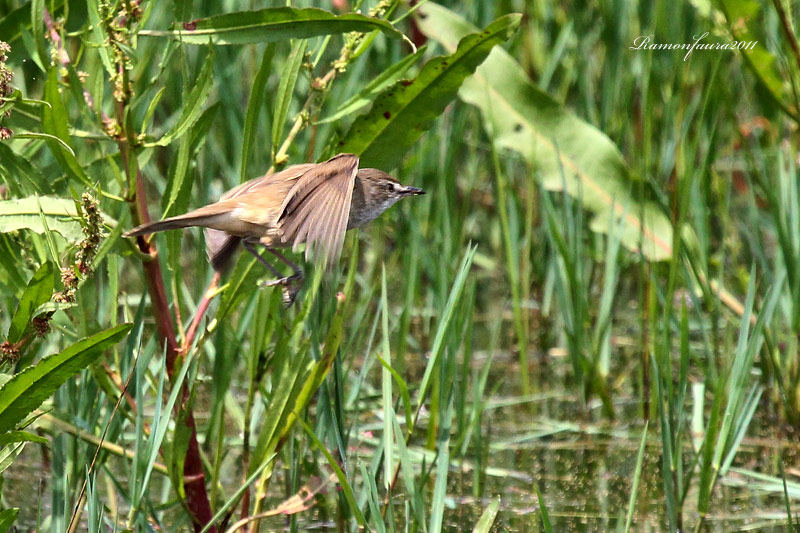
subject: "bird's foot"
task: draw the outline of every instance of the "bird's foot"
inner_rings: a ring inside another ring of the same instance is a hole
[[[259,286],[264,287],[271,287],[280,286],[282,290],[282,299],[286,308],[290,307],[294,302],[302,286],[303,275],[301,271],[294,274],[278,279],[263,281],[259,283]]]
[[[263,281],[259,282],[259,286],[264,287],[284,286],[284,287],[292,285],[296,282],[302,281],[303,277],[302,272],[297,272],[297,273],[277,279]]]

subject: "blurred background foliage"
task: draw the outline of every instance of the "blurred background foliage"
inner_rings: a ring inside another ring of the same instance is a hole
[[[0,329],[3,333],[0,400],[0,530],[100,530],[357,529],[384,530],[724,530],[791,525],[800,493],[797,452],[800,417],[800,189],[796,156],[800,52],[794,30],[798,6],[781,0],[524,2],[289,2],[297,11],[278,10],[287,2],[4,0],[0,7],[0,74]],[[340,266],[328,273],[307,266],[306,286],[293,307],[284,309],[279,290],[256,288],[267,274],[246,253],[220,278],[212,271],[199,230],[161,233],[151,242],[120,238],[123,231],[147,219],[178,214],[216,200],[225,190],[282,165],[322,160],[345,149],[429,194],[400,204],[366,228],[349,234]],[[657,43],[758,43],[747,50],[633,50],[642,35]],[[355,6],[385,22],[348,14]]]

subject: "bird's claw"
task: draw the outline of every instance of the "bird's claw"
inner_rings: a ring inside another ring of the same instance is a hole
[[[294,282],[302,280],[303,277],[301,273],[298,272],[290,276],[286,276],[278,279],[268,280],[263,281],[259,282],[259,286],[264,287],[269,287],[282,286],[284,287],[292,285]]]
[[[294,274],[278,279],[263,281],[259,283],[259,286],[264,287],[271,287],[280,286],[282,290],[282,299],[286,309],[294,303],[302,285],[303,276],[301,271]]]

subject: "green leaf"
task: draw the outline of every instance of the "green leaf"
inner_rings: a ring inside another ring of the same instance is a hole
[[[553,530],[549,515],[548,509],[546,503],[537,483],[534,483],[534,488],[538,499],[542,522],[544,529],[545,533],[552,533]]]
[[[262,463],[239,487],[217,511],[209,522],[203,528],[199,533],[205,533],[216,524],[219,523],[229,510],[239,503],[242,495],[253,483],[272,462],[276,456],[273,455]]]
[[[3,35],[3,40],[10,44],[20,35],[20,30],[30,24],[31,16],[31,7],[26,4],[22,4],[21,6],[11,11],[7,11],[5,16],[0,19],[0,35]]]
[[[12,344],[18,342],[29,327],[31,321],[35,316],[35,312],[37,308],[50,300],[55,285],[53,264],[47,261],[39,267],[27,285],[20,299],[10,325],[7,340]]]
[[[373,101],[377,95],[392,84],[398,81],[401,76],[422,57],[427,49],[427,46],[423,46],[415,53],[407,56],[393,65],[381,73],[368,84],[361,91],[339,106],[339,108],[330,116],[318,121],[317,124],[322,124],[332,122],[340,119],[361,109]]]
[[[32,442],[40,444],[47,444],[48,440],[45,438],[29,432],[23,431],[10,431],[0,435],[0,446],[4,446],[11,443],[26,442]]]
[[[5,183],[9,186],[12,196],[21,196],[35,193],[44,194],[52,191],[50,184],[43,176],[39,170],[26,159],[16,153],[6,143],[0,143],[0,175]]]
[[[484,31],[472,33],[461,40],[455,52],[448,56],[435,57],[426,64],[414,81],[401,81],[387,89],[377,97],[370,112],[358,117],[336,148],[337,152],[355,153],[361,157],[362,166],[373,166],[387,170],[396,166],[408,150],[454,98],[463,82],[487,56],[494,46],[508,39],[518,27],[521,15],[512,14],[501,17],[489,25]]]
[[[109,55],[109,46],[107,42],[107,36],[102,25],[101,16],[99,9],[98,0],[88,0],[86,4],[88,17],[91,27],[91,34],[94,39],[94,42],[87,40],[87,44],[95,48],[98,52],[102,63],[108,74],[114,75],[114,68]]]
[[[357,503],[353,489],[348,481],[347,476],[340,466],[340,462],[336,459],[318,438],[311,427],[306,422],[301,419],[300,423],[308,436],[312,442],[312,446],[317,448],[324,455],[327,460],[329,465],[334,471],[349,507],[359,525],[364,529],[368,529],[366,519]],[[383,520],[379,516],[378,520]]]
[[[767,94],[785,111],[797,120],[797,110],[786,96],[791,94],[791,84],[783,80],[789,76],[779,71],[777,58],[762,44],[753,31],[761,27],[764,14],[761,13],[761,5],[755,0],[718,0],[713,3],[720,8],[728,22],[728,28],[734,41],[754,43],[751,47],[740,51],[742,58],[755,75]]]
[[[640,493],[638,491],[645,452],[647,432],[649,423],[647,421],[643,430],[637,457],[632,484],[630,492],[629,503],[627,512],[624,532],[628,533],[632,523],[636,500]]]
[[[14,376],[0,388],[0,432],[10,430],[57,390],[66,380],[101,356],[105,349],[119,342],[130,330],[132,324],[122,324],[81,340],[59,353],[45,357],[34,366],[30,366]]]
[[[60,165],[70,176],[90,188],[92,184],[82,167],[77,160],[71,147],[69,132],[70,126],[68,116],[58,86],[58,73],[56,68],[51,68],[48,72],[45,88],[45,100],[49,105],[42,107],[42,127],[45,133],[59,139],[47,138],[47,143]]]
[[[652,260],[663,260],[671,258],[673,237],[670,221],[655,203],[638,204],[630,193],[631,176],[619,150],[605,134],[576,116],[534,85],[518,62],[502,49],[494,49],[489,57],[463,85],[459,92],[460,99],[481,109],[489,134],[496,146],[518,152],[537,170],[537,175],[547,190],[565,190],[595,214],[591,224],[591,231],[605,233],[611,225],[608,220],[624,218],[621,237],[623,245],[630,250],[638,251],[641,242],[643,255]],[[472,26],[452,12],[429,1],[419,9],[418,23],[422,32],[451,51],[462,36],[475,30]]]
[[[273,159],[282,137],[284,126],[288,113],[297,79],[302,65],[307,44],[307,40],[298,40],[293,42],[291,52],[286,61],[281,77],[275,104],[272,127],[272,145]]]
[[[28,229],[43,235],[47,230],[58,232],[66,239],[73,242],[79,242],[83,237],[81,226],[78,219],[79,214],[73,200],[60,198],[31,196],[25,198],[0,201],[0,233],[16,231],[23,229]],[[43,223],[41,214],[46,219],[47,229]]]
[[[416,421],[423,406],[433,372],[444,350],[444,343],[445,337],[451,325],[456,310],[459,305],[469,271],[478,246],[469,246],[463,258],[450,291],[446,305],[438,324],[430,354],[424,373],[419,385],[418,402],[414,417]]]
[[[151,99],[145,112],[143,118],[141,125],[141,134],[145,135],[148,127],[156,111],[158,105],[166,90],[166,86],[162,86]]]
[[[47,47],[44,35],[44,0],[31,0],[31,30],[39,59],[45,66],[51,62],[47,52]]]
[[[299,9],[287,7],[280,7],[251,11],[244,11],[202,18],[183,24],[183,30],[165,31],[139,31],[140,36],[173,36],[188,44],[206,44],[211,40],[214,44],[225,45],[282,41],[294,38],[302,39],[319,36],[352,32],[368,33],[378,29],[391,38],[402,38],[403,34],[397,30],[388,22],[384,20],[355,13],[336,15],[328,11],[316,8]]]
[[[14,523],[17,517],[19,512],[19,508],[11,508],[0,511],[0,533],[6,533]]]
[[[198,119],[203,111],[203,107],[207,99],[213,85],[213,63],[214,59],[213,50],[210,46],[209,51],[202,67],[196,78],[197,82],[192,88],[188,95],[184,96],[184,104],[180,116],[175,124],[162,138],[147,146],[167,146],[174,140],[183,135]]]
[[[0,448],[0,475],[8,468],[22,451],[27,443],[23,441],[21,442],[14,442]]]
[[[495,498],[484,511],[473,529],[473,533],[489,533],[499,511],[500,500],[499,498]]]
[[[68,153],[74,158],[75,154],[73,150],[69,144],[62,140],[58,137],[46,133],[34,132],[24,132],[20,133],[15,133],[14,136],[16,138],[20,138],[41,139],[54,142],[60,145],[60,147]]]
[[[250,467],[251,471],[259,466],[265,458],[275,452],[288,435],[303,412],[309,404],[329,372],[343,337],[344,300],[337,300],[336,309],[324,343],[324,348],[319,360],[315,361],[310,356],[307,342],[301,348],[282,360],[281,375],[270,399],[268,407],[264,414],[264,422],[260,430]],[[317,285],[322,277],[315,273],[315,281]]]
[[[183,137],[179,142],[178,150],[176,156],[172,161],[168,170],[168,180],[166,189],[162,199],[165,204],[162,207],[162,217],[169,217],[177,201],[181,197],[188,199],[191,189],[191,180],[188,181],[185,179],[188,172],[189,164],[189,155],[191,147],[191,139],[187,137]]]
[[[262,107],[265,93],[265,89],[270,73],[270,69],[274,55],[276,44],[271,44],[266,47],[263,53],[260,65],[251,88],[250,97],[247,107],[244,124],[241,158],[240,179],[242,183],[247,181],[248,173],[249,155],[253,147],[258,128],[258,120]]]
[[[22,93],[19,89],[15,89],[10,95],[0,98],[0,111],[9,111],[17,104],[21,104],[33,106],[49,106],[50,104],[43,100],[27,98],[22,98]]]

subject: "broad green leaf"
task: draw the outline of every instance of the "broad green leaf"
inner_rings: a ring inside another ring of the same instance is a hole
[[[0,511],[0,533],[6,533],[11,527],[16,520],[19,512],[19,508],[11,508]]]
[[[80,241],[83,237],[81,226],[78,219],[79,215],[73,200],[43,196],[41,197],[33,196],[19,199],[0,201],[0,233],[16,231],[23,229],[28,229],[43,235],[47,230],[57,232],[69,241],[76,242]],[[46,220],[47,229],[43,223],[42,214]]]
[[[728,28],[734,40],[740,42],[755,43],[749,48],[741,51],[741,55],[745,62],[757,77],[769,96],[788,113],[796,118],[797,110],[788,100],[787,95],[791,93],[789,81],[784,82],[785,75],[779,71],[777,59],[759,40],[752,30],[763,24],[762,20],[761,5],[755,0],[717,0],[713,3],[721,10],[727,20]]]
[[[299,9],[287,7],[280,7],[251,11],[245,11],[219,15],[198,19],[183,24],[183,29],[171,31],[139,31],[140,36],[172,36],[180,39],[183,43],[206,45],[210,40],[215,44],[224,45],[282,41],[294,38],[304,39],[317,36],[353,32],[368,33],[378,29],[389,37],[402,38],[403,34],[397,30],[388,22],[384,20],[355,13],[336,15],[328,11],[316,8]]]
[[[47,143],[56,159],[64,170],[73,178],[88,187],[93,187],[91,182],[80,164],[76,159],[70,144],[70,137],[69,132],[70,126],[68,116],[58,87],[58,71],[55,67],[48,71],[45,87],[45,100],[50,104],[42,107],[42,125],[44,132],[61,140],[48,139]]]
[[[40,444],[47,444],[48,440],[45,438],[35,434],[25,431],[9,431],[4,433],[0,434],[0,446],[4,446],[11,443],[28,442],[32,442]]]
[[[6,143],[0,143],[0,179],[8,185],[13,196],[17,197],[35,193],[44,194],[51,191],[50,183],[46,180],[39,170],[26,159],[16,153]]]
[[[345,135],[338,143],[335,151],[353,153],[361,157],[362,166],[373,166],[387,170],[397,166],[405,153],[441,114],[456,95],[463,82],[487,56],[494,46],[507,40],[519,25],[520,15],[512,14],[501,17],[489,25],[484,31],[471,33],[462,39],[452,55],[435,57],[426,63],[417,78],[411,81],[400,81],[383,92],[376,99],[370,111],[358,117]]]
[[[595,232],[608,232],[612,209],[616,218],[624,218],[621,243],[630,250],[638,251],[641,243],[643,255],[652,260],[663,260],[671,258],[673,237],[670,221],[655,203],[638,204],[630,193],[631,176],[619,150],[606,135],[567,110],[533,83],[519,64],[505,51],[497,48],[461,87],[459,97],[481,109],[488,132],[498,147],[520,152],[531,165],[548,190],[564,190],[581,201],[583,206],[595,214],[590,227]],[[462,36],[476,30],[468,22],[441,6],[428,1],[419,10],[418,24],[423,33],[442,44],[448,50],[454,50]]]
[[[180,116],[175,124],[162,138],[147,146],[167,146],[174,140],[181,136],[197,121],[201,114],[206,101],[213,85],[213,59],[214,61],[213,49],[209,47],[209,50],[204,63],[196,78],[197,82],[183,99],[184,103]]]
[[[322,124],[332,122],[340,119],[359,110],[372,102],[379,93],[394,83],[398,81],[401,76],[422,57],[427,49],[427,46],[423,46],[415,53],[407,56],[384,71],[371,81],[358,93],[339,106],[339,108],[330,116],[318,121],[317,124]]]
[[[81,340],[59,353],[44,357],[36,365],[28,367],[14,376],[0,388],[0,432],[7,431],[13,428],[59,388],[66,380],[101,356],[104,350],[120,341],[131,328],[131,324],[122,324]]]
[[[55,284],[53,263],[47,261],[40,266],[28,283],[19,301],[10,325],[7,340],[11,343],[16,343],[21,339],[28,328],[37,308],[50,300]]]
[[[303,62],[308,40],[297,40],[293,42],[291,52],[285,63],[281,77],[275,104],[272,127],[272,144],[273,160],[277,149],[280,144],[285,122],[288,114],[297,79]]]

